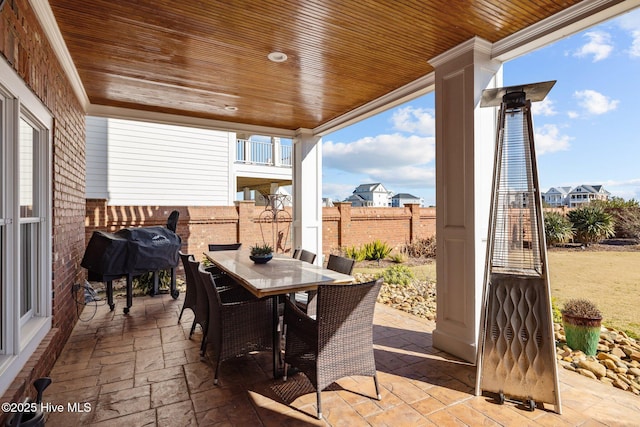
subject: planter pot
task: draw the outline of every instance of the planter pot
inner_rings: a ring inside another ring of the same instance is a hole
[[[264,264],[268,262],[272,259],[273,255],[274,254],[270,254],[266,255],[250,255],[250,259],[255,263],[260,264]]]
[[[572,350],[581,350],[587,355],[595,356],[600,337],[601,323],[602,318],[590,318],[578,317],[566,314],[562,314],[562,318],[567,344]]]

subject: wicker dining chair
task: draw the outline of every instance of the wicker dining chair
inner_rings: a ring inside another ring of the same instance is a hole
[[[193,276],[193,280],[195,285],[197,300],[196,304],[194,325],[192,327],[189,339],[194,332],[196,323],[200,324],[202,331],[202,337],[200,354],[204,356],[204,348],[208,329],[209,317],[209,306],[207,300],[207,294],[202,282],[199,278],[199,272],[200,262],[197,261],[193,257],[187,260],[187,264]]]
[[[214,278],[216,278],[219,289],[220,289],[221,283],[220,282],[224,281],[225,286],[232,287],[238,286],[231,278],[226,275],[226,273],[213,264],[204,269],[214,275]],[[208,244],[208,250],[211,252],[217,251],[236,250],[240,250],[242,243],[232,243],[230,244]]]
[[[336,255],[330,254],[327,264],[327,269],[348,275],[352,274],[355,264],[355,260],[350,258],[343,257]],[[296,302],[299,307],[309,315],[314,315],[316,312],[316,290],[306,291],[306,296],[298,296]]]
[[[373,376],[377,400],[381,399],[376,373],[373,345],[373,318],[375,303],[383,281],[379,280],[349,285],[319,285],[317,296],[317,314],[315,319],[302,312],[291,299],[286,299],[284,318],[286,329],[285,368],[285,380],[289,365],[296,367],[306,375],[316,389],[317,399],[317,418],[322,419],[321,400],[321,391],[337,380],[346,376],[358,375]]]
[[[235,250],[239,250],[242,244],[240,243],[233,243],[231,244],[209,244],[208,246],[208,250],[211,251]]]
[[[183,313],[186,308],[193,310],[194,318],[190,331],[189,338],[193,335],[196,325],[200,324],[203,329],[205,328],[208,315],[204,310],[198,310],[198,299],[204,302],[204,295],[199,299],[196,278],[194,274],[193,269],[189,262],[196,262],[192,254],[186,254],[179,251],[179,255],[181,259],[184,269],[186,290],[183,305],[178,320],[178,324],[180,324]]]
[[[198,273],[201,285],[206,291],[209,309],[208,329],[203,341],[203,357],[208,347],[212,349],[212,361],[215,370],[214,379],[214,384],[218,384],[220,362],[256,351],[273,349],[273,323],[272,298],[268,297],[259,299],[241,287],[221,293],[216,286],[215,279],[211,274],[200,267]]]
[[[317,257],[315,253],[308,251],[304,249],[301,249],[299,259],[302,261],[307,262],[313,264],[315,261],[316,257]]]

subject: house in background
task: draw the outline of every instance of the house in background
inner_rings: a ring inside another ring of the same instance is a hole
[[[407,193],[398,193],[391,198],[391,207],[402,207],[406,204],[419,204],[422,208],[424,205],[424,199]]]
[[[608,200],[610,193],[604,189],[602,185],[580,185],[571,190],[568,196],[568,206],[572,208],[577,207],[595,200]]]
[[[553,187],[541,195],[544,202],[553,207],[560,207],[564,206],[572,208],[577,207],[595,200],[608,200],[610,195],[608,191],[604,189],[602,185],[580,185],[573,188],[569,187]]]
[[[542,194],[543,202],[552,207],[559,207],[567,205],[567,197],[570,191],[571,191],[571,187],[551,187],[548,191]]]
[[[351,202],[352,206],[357,207],[387,207],[391,206],[391,200],[393,193],[389,191],[380,183],[372,183],[370,184],[362,184],[357,187],[351,196],[344,200],[346,202]]]
[[[88,116],[86,120],[87,181],[86,199],[106,199],[109,205],[149,205],[228,206],[238,199],[263,201],[263,195],[280,193],[280,186],[291,186],[291,143],[280,139],[261,136],[238,135],[234,132],[147,122]]]

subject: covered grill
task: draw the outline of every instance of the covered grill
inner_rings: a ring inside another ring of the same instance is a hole
[[[111,310],[114,310],[112,281],[122,277],[126,277],[127,285],[127,304],[123,311],[127,314],[132,304],[132,281],[134,277],[149,272],[153,272],[154,285],[152,295],[158,292],[159,271],[171,269],[171,294],[174,299],[178,297],[175,280],[175,268],[178,264],[181,239],[175,232],[178,213],[174,211],[170,217],[166,228],[161,226],[130,228],[125,228],[113,233],[102,231],[94,231],[85,251],[81,265],[88,270],[88,280],[105,282],[108,301]]]

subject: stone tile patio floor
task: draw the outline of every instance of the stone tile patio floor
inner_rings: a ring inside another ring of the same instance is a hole
[[[640,426],[640,398],[560,368],[562,415],[554,413],[552,405],[529,412],[516,402],[507,401],[504,405],[498,405],[488,396],[473,396],[476,368],[432,347],[431,333],[436,324],[378,304],[374,322],[375,355],[382,397],[381,402],[369,397],[374,395],[373,380],[365,377],[344,378],[322,393],[324,420],[315,419],[316,407],[314,390],[302,374],[295,375],[286,382],[272,378],[270,353],[260,353],[222,363],[219,385],[213,385],[213,372],[209,363],[200,360],[198,350],[201,334],[199,327],[192,340],[187,339],[193,314],[187,309],[179,326],[177,320],[182,303],[182,295],[175,301],[168,295],[135,298],[129,315],[123,315],[121,299],[113,312],[100,305],[90,321],[79,321],[50,375],[54,383],[45,391],[43,401],[66,406],[64,412],[48,412],[47,426],[153,426],[206,426],[292,426],[319,425],[342,426],[488,426],[495,425],[518,426],[534,425],[553,426]],[[89,403],[92,409],[86,413],[66,411],[69,402]],[[86,306],[81,318],[89,318],[96,307]]]

